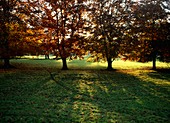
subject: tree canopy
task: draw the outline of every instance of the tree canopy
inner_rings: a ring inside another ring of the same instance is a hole
[[[153,61],[153,69],[156,69],[156,59],[158,55],[165,56],[164,51],[166,52],[167,49],[165,45],[165,44],[170,45],[166,43],[168,39],[167,38],[168,34],[167,32],[168,28],[164,26],[168,24],[167,19],[167,14],[164,8],[163,7],[163,1],[159,0],[155,1],[151,0],[146,0],[148,1],[141,1],[134,4],[132,10],[131,15],[132,13],[130,28],[130,30],[127,36],[127,40],[125,42],[123,55],[128,59],[143,62]]]
[[[15,54],[13,51],[14,48],[11,47],[17,43],[13,43],[18,39],[21,37],[21,31],[23,31],[24,24],[18,16],[17,9],[18,4],[19,4],[17,0],[12,0],[14,1],[8,0],[1,0],[0,5],[0,24],[0,41],[1,45],[0,50],[0,57],[4,59],[4,65],[6,68],[10,68],[12,66],[9,63],[9,58]],[[17,41],[18,44],[21,41]]]
[[[70,56],[70,53],[73,53],[79,56],[80,56],[84,53],[83,48],[83,44],[82,44],[84,40],[83,35],[85,28],[86,20],[82,17],[85,15],[83,15],[86,10],[86,6],[84,4],[85,1],[69,0],[62,0],[54,1],[44,0],[40,1],[36,0],[38,1],[28,1],[23,3],[23,9],[25,9],[23,12],[29,15],[29,19],[28,21],[33,28],[38,28],[36,27],[42,28],[46,31],[46,35],[48,35],[44,41],[47,40],[51,42],[55,45],[52,50],[54,51],[55,55],[61,57],[61,58],[63,62],[63,68],[61,69],[68,69],[67,67],[66,58]],[[48,34],[50,34],[50,38],[49,36]]]
[[[125,31],[128,29],[128,25],[130,8],[130,1],[124,1],[120,0],[116,1],[112,0],[94,0],[94,1],[90,3],[91,7],[90,17],[93,24],[92,31],[91,30],[92,36],[90,39],[91,42],[89,44],[89,46],[88,46],[92,53],[97,55],[98,59],[102,59],[100,58],[102,57],[107,60],[108,64],[108,70],[112,70],[112,62],[118,55],[120,51],[120,46],[122,39],[123,41]]]
[[[48,58],[49,53],[53,53],[57,57],[61,58],[63,63],[62,69],[68,69],[66,60],[71,54],[81,59],[86,52],[90,52],[95,57],[97,62],[101,59],[108,62],[107,70],[112,70],[112,63],[116,57],[125,57],[125,59],[133,60],[142,62],[153,61],[153,69],[156,69],[156,59],[159,55],[160,60],[167,62],[169,62],[170,51],[169,46],[170,35],[169,20],[170,8],[167,0],[142,0],[138,1],[130,0],[56,0],[1,0],[0,5],[1,24],[0,25],[1,38],[0,56],[4,61],[6,67],[10,67],[9,59],[14,56],[20,56],[26,54],[45,54]]]

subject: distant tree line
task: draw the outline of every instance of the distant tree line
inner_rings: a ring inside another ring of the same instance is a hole
[[[107,70],[112,70],[112,62],[118,57],[123,57],[124,60],[128,60],[140,62],[144,62],[153,61],[153,69],[156,69],[156,60],[159,55],[159,59],[164,62],[170,62],[170,2],[167,0],[142,0],[138,1],[132,0],[1,0],[0,3],[0,58],[4,60],[4,68],[11,68],[10,59],[16,56],[21,56],[25,54],[44,54],[48,57],[49,53],[53,53],[57,57],[61,58],[63,63],[62,68],[64,70],[68,69],[67,64],[67,59],[72,53],[76,57],[82,58],[87,53],[89,53],[97,59],[96,61],[103,60],[108,62]]]

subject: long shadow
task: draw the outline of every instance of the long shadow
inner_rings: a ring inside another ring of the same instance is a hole
[[[38,91],[42,89],[42,87],[46,82],[50,80],[50,77],[48,76],[44,76],[44,73],[41,73],[40,75],[40,71],[21,70],[15,70],[11,71],[8,71],[1,76],[0,77],[0,122],[25,122],[30,122],[34,120],[35,120],[36,117],[39,117],[39,114],[33,112],[37,112],[35,106],[34,106],[38,100],[38,97],[36,101],[36,98],[32,95],[35,95]]]
[[[145,81],[136,77],[125,72],[117,71],[112,72],[97,70],[76,70],[62,71],[58,70],[58,71],[50,73],[47,70],[45,75],[44,73],[40,77],[44,78],[40,80],[35,76],[31,79],[37,79],[32,83],[24,85],[24,93],[21,97],[18,97],[18,102],[13,101],[12,95],[16,97],[18,96],[12,93],[8,98],[4,97],[3,99],[6,103],[8,100],[9,105],[3,104],[4,106],[8,106],[5,109],[5,114],[2,106],[0,107],[1,112],[0,115],[1,121],[14,122],[81,122],[96,122],[100,123],[107,122],[123,122],[121,123],[130,122],[161,122],[168,123],[170,120],[170,108],[169,104],[170,102],[170,98],[169,94],[170,90],[169,87],[161,85],[154,84],[153,82]],[[22,101],[22,98],[28,98],[26,99]],[[29,73],[31,78],[33,75]],[[20,80],[21,79],[25,80],[21,76]],[[29,88],[25,88],[27,86]]]
[[[170,82],[170,69],[158,69],[153,72],[148,73],[148,77],[149,75],[150,77],[162,80],[166,80]]]
[[[63,88],[62,93],[68,95],[63,97],[64,103],[68,103],[68,107],[66,106],[62,111],[62,117],[63,121],[78,122],[138,122],[169,122],[170,110],[170,106],[168,106],[170,97],[169,94],[170,91],[169,88],[157,85],[153,83],[144,81],[134,76],[120,72],[94,71],[88,70],[90,71],[78,71],[77,72],[73,71],[67,73],[55,75],[55,81],[60,82],[59,86]],[[61,119],[58,121],[62,121]]]
[[[102,114],[105,114],[105,119],[103,119],[99,122],[103,122],[105,121],[110,122],[110,120],[121,122],[168,122],[169,120],[170,112],[169,114],[170,109],[169,102],[170,97],[169,95],[170,89],[166,87],[160,86],[153,83],[144,81],[134,76],[120,72],[108,73],[103,72],[103,77],[99,80],[102,80],[100,85],[95,87],[96,88],[104,87],[108,90],[106,91],[97,91],[96,96],[100,96],[104,99],[98,102],[97,100],[97,105],[99,106],[101,111],[103,111]],[[102,76],[101,74],[100,77]],[[116,117],[113,116],[115,115]]]

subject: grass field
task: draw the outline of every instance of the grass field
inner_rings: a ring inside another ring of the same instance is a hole
[[[11,63],[17,68],[8,70],[0,69],[0,123],[43,123],[93,123],[166,123],[170,123],[170,73],[166,71],[161,70],[162,68],[168,68],[168,65],[163,63],[158,63],[158,68],[161,69],[157,71],[150,70],[152,63],[141,63],[117,61],[113,62],[113,67],[118,70],[114,71],[109,71],[103,70],[107,67],[105,63],[93,63],[82,61],[78,61],[76,60],[67,62],[70,70],[64,71],[61,70],[61,61],[49,60],[32,60],[24,59],[22,60],[12,60]]]

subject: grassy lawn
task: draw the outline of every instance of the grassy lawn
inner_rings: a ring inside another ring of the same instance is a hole
[[[7,70],[0,69],[0,123],[9,123],[13,122],[18,123],[43,123],[41,122],[50,123],[77,123],[75,122],[90,123],[92,122],[97,123],[170,123],[170,72],[156,71],[150,70],[151,66],[151,63],[138,63],[117,61],[113,62],[113,67],[119,70],[115,71],[109,71],[103,70],[107,67],[105,63],[93,63],[75,60],[68,63],[68,67],[72,70],[62,71],[60,70],[61,66],[61,61],[49,60],[12,60],[11,63],[18,68],[15,69]],[[158,68],[167,68],[169,65],[162,63],[158,63]]]

